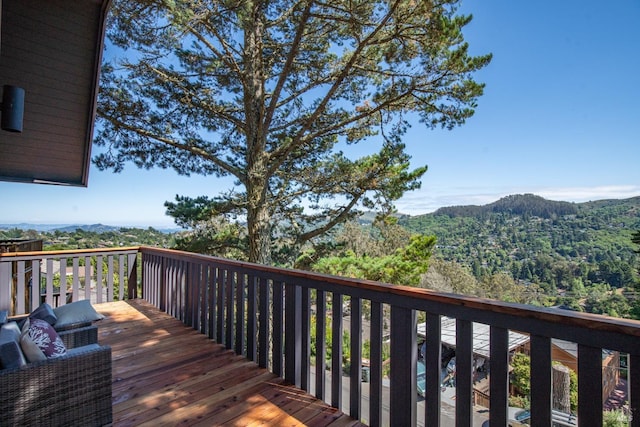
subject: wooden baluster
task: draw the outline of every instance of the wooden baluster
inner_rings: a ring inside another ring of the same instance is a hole
[[[226,283],[225,287],[226,311],[225,320],[226,324],[225,327],[226,331],[225,340],[225,346],[231,350],[233,347],[234,340],[233,338],[235,329],[234,320],[235,315],[234,304],[234,293],[236,285],[236,273],[230,270],[226,270]]]
[[[382,372],[383,354],[382,350],[383,340],[383,303],[372,301],[371,304],[370,344],[370,372],[369,421],[371,427],[378,427],[382,425]]]
[[[391,306],[391,360],[390,383],[390,418],[395,425],[410,426],[416,425],[417,419],[416,397],[417,371],[417,349],[416,345],[417,325],[416,311],[403,307]]]
[[[302,343],[303,339],[302,332],[302,292],[301,287],[290,283],[285,284],[285,332],[284,336],[285,354],[285,358],[284,379],[300,388],[301,382]]]
[[[342,294],[334,292],[332,298],[332,345],[331,378],[331,405],[336,408],[341,409],[342,407],[342,343],[343,327],[342,323],[343,313],[343,298]]]
[[[310,387],[310,351],[311,345],[310,322],[311,311],[310,302],[310,289],[304,286],[301,290],[302,293],[301,298],[302,315],[301,332],[302,336],[301,363],[301,383],[300,387],[309,393]]]
[[[119,256],[119,289],[118,296],[119,300],[124,300],[125,290],[126,285],[125,266],[125,257],[123,254]],[[162,304],[161,305],[163,312],[166,308],[166,305]],[[164,262],[164,258],[162,258],[162,262]],[[162,272],[159,273],[162,274]]]
[[[110,302],[114,301],[114,259],[113,255],[108,255],[107,260],[107,301]],[[64,263],[64,270],[66,275],[66,260],[61,259],[61,267]],[[66,292],[66,279],[65,281],[65,287],[61,286],[61,298],[63,295],[63,287]],[[63,283],[61,279],[61,284]],[[61,271],[62,273],[62,266]]]
[[[272,359],[273,367],[272,372],[278,376],[283,376],[283,301],[284,297],[283,292],[283,282],[279,281],[273,281],[273,301],[272,306],[273,310],[272,317],[273,324],[272,339],[273,344],[272,351]]]
[[[492,326],[490,329],[490,362],[491,366],[490,385],[491,394],[490,397],[490,415],[492,422],[498,425],[507,425],[507,412],[509,392],[509,356],[508,333],[507,329]]]
[[[597,404],[598,398],[594,400],[594,396],[602,396],[602,360],[602,349],[583,345],[578,345],[578,395],[582,397],[578,402],[578,420],[588,420],[589,427],[602,427],[603,423],[603,419],[602,406]]]
[[[632,416],[630,426],[633,427],[640,427],[640,354],[628,354],[628,376],[627,374],[628,381],[628,386],[629,394],[628,399],[630,403],[629,407],[631,415]]]
[[[551,390],[551,338],[535,335],[531,335],[530,341],[531,347],[531,368],[530,382],[531,392],[531,424],[536,426],[551,425],[551,409],[552,405]]]
[[[350,300],[350,354],[350,400],[349,413],[352,418],[356,419],[360,419],[361,415],[360,403],[361,393],[362,367],[361,353],[362,355],[362,321],[361,310],[362,304],[360,299],[352,296]]]
[[[258,279],[256,276],[250,275],[247,281],[247,355],[248,359],[257,362],[258,337],[257,320],[257,301]]]
[[[455,375],[456,383],[456,426],[461,427],[470,425],[472,420],[473,406],[472,398],[473,390],[472,366],[473,358],[473,323],[466,320],[456,319],[456,360]]]
[[[216,291],[217,297],[217,343],[224,343],[225,319],[225,308],[226,282],[225,278],[226,272],[223,268],[219,267],[217,269],[216,285],[217,289]]]
[[[20,314],[27,313],[26,306],[26,286],[28,285],[26,282],[26,274],[25,261],[17,261],[17,288],[16,299],[15,314]],[[11,274],[9,276],[7,283],[9,286],[9,292],[11,289]],[[9,266],[9,273],[11,273],[11,263],[7,262],[2,264]],[[6,297],[6,301],[10,303],[10,292]]]
[[[96,285],[95,289],[96,293],[96,303],[102,303],[103,301],[103,256],[99,254],[96,258]]]
[[[260,278],[259,295],[259,332],[258,363],[261,368],[268,368],[269,352],[269,343],[270,329],[269,325],[270,317],[271,288],[270,284],[273,283],[269,279]]]
[[[425,376],[426,383],[425,392],[426,396],[425,401],[425,426],[430,427],[440,427],[441,393],[441,325],[441,315],[434,313],[427,313],[426,326],[426,339],[427,341],[425,359]]]
[[[242,355],[246,355],[245,348],[246,338],[245,309],[245,304],[246,294],[245,290],[246,286],[246,274],[237,271],[236,276],[236,283],[235,314],[235,353]]]
[[[322,290],[316,290],[316,346],[316,376],[315,393],[316,397],[322,400],[325,400],[326,370],[326,292]]]

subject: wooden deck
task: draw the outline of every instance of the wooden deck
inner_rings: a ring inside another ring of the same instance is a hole
[[[222,346],[141,300],[129,300],[95,305],[96,309],[107,317],[98,323],[99,343],[112,346],[113,374],[113,408],[114,426],[176,426],[180,425],[217,426],[254,426],[261,425],[284,426],[358,426],[362,424],[302,391],[285,383],[282,379]]]

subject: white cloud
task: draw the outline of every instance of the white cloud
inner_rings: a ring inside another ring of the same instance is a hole
[[[634,197],[640,195],[640,186],[634,185],[613,185],[609,186],[583,187],[553,188],[541,188],[536,194],[549,199],[556,200],[560,200],[576,202],[581,202],[606,199],[622,199]]]

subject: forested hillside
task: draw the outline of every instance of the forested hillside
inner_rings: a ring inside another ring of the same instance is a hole
[[[464,206],[443,208],[431,214],[401,218],[399,222],[413,232],[437,236],[434,257],[468,266],[476,278],[501,272],[507,273],[520,282],[538,284],[549,296],[566,291],[578,294],[586,287],[598,284],[620,289],[633,287],[637,280],[637,256],[631,235],[640,228],[640,197],[622,200],[606,200],[583,203],[573,203],[549,201],[537,196],[527,194],[507,197],[486,206]]]

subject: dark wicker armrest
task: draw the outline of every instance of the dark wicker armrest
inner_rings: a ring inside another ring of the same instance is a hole
[[[45,422],[49,425],[80,426],[101,426],[112,422],[111,385],[112,381],[111,368],[111,348],[107,346],[92,346],[85,351],[29,364],[21,368],[0,370],[0,426],[31,425],[39,425]]]
[[[66,348],[70,349],[98,343],[98,332],[96,326],[87,326],[85,327],[60,331],[58,334],[64,343]]]
[[[64,331],[91,326],[93,322],[89,321],[84,321],[86,322],[79,322],[71,324],[60,326],[58,326],[54,325],[54,329],[58,332]]]

